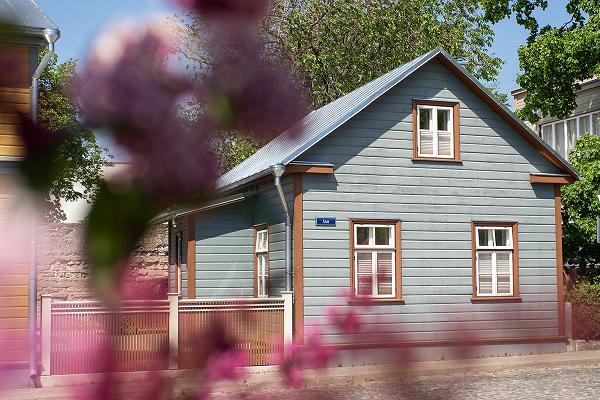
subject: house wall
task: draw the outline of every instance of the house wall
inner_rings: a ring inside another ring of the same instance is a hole
[[[347,342],[348,338],[338,334],[324,317],[327,307],[346,308],[349,304],[341,293],[350,286],[349,218],[402,220],[402,286],[404,303],[382,304],[358,311],[374,332],[357,333],[353,338],[371,341],[379,334],[392,334],[395,340],[421,340],[462,339],[469,335],[483,338],[558,335],[554,194],[552,185],[530,185],[530,172],[557,173],[556,169],[473,93],[437,62],[430,62],[299,158],[310,161],[331,162],[334,166],[334,175],[303,175],[303,232],[304,316],[305,330],[313,326],[322,327],[330,342]],[[472,285],[471,225],[472,220],[519,222],[519,277],[522,302],[471,302]],[[460,101],[460,128],[461,164],[440,162],[412,161],[412,98]],[[336,227],[315,228],[314,219],[320,216],[337,217]]]
[[[241,202],[194,214],[195,226],[196,298],[215,298],[254,297],[254,226],[268,224],[269,228],[269,296],[278,297],[285,288],[285,215],[272,179],[256,185],[256,195]],[[174,288],[174,260],[175,232],[182,232],[186,244],[188,225],[183,220],[171,229],[170,250],[170,288]],[[290,212],[293,212],[293,181],[290,175],[282,178],[282,185]],[[187,272],[187,248],[184,243],[183,291],[186,298],[188,285]]]
[[[29,250],[28,245],[31,241],[30,230],[26,231],[18,227],[27,227],[26,223],[32,223],[28,218],[21,218],[17,209],[18,200],[17,187],[12,171],[8,169],[3,169],[0,164],[0,273],[2,277],[0,285],[0,372],[5,366],[26,367],[28,360],[28,341],[28,272]],[[0,378],[0,387],[4,384]]]
[[[253,235],[254,216],[253,214],[254,200],[246,200],[241,202],[196,215],[196,298],[252,297],[254,284]]]
[[[570,116],[575,116],[600,110],[600,80],[596,80],[595,82],[589,84],[589,86],[577,92],[576,100],[577,106]],[[547,123],[560,120],[563,118],[547,117],[540,120],[537,125],[538,127]]]
[[[20,124],[18,113],[29,113],[29,91],[31,75],[35,66],[36,49],[24,46],[0,43],[0,64],[3,68],[0,80],[0,157],[21,157],[24,153],[24,148],[18,133],[18,128]]]
[[[270,181],[258,186],[255,203],[255,208],[254,223],[258,225],[266,223],[269,225],[269,296],[279,297],[282,290],[285,290],[285,214],[281,205],[281,201],[272,181]],[[292,218],[293,210],[293,180],[289,177],[282,178],[282,185],[290,213]]]

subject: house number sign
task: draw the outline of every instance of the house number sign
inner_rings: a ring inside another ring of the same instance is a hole
[[[336,226],[336,218],[330,217],[317,217],[315,220],[316,226]]]

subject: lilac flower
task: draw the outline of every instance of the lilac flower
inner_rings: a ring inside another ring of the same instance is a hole
[[[270,138],[288,128],[307,114],[309,109],[309,96],[300,84],[300,80],[284,62],[268,62],[264,56],[264,44],[251,38],[238,36],[230,39],[223,36],[218,39],[220,50],[215,50],[214,66],[204,82],[199,86],[199,98],[204,107],[208,123],[219,128],[245,131],[259,137]]]
[[[287,355],[279,367],[286,383],[292,387],[300,387],[304,381],[304,370],[309,369],[320,369],[328,367],[336,354],[336,349],[323,343],[322,335],[317,328],[311,327],[306,329],[306,334],[304,338],[304,343],[300,345],[294,342],[290,344],[290,347]]]
[[[270,1],[264,0],[171,0],[173,3],[191,11],[197,12],[209,18],[230,19],[235,19],[244,18],[256,20],[262,17],[266,12],[269,6]]]
[[[346,334],[351,334],[359,332],[362,326],[362,322],[360,318],[357,314],[353,308],[347,308],[342,311],[339,311],[338,308],[333,307],[329,307],[326,311],[326,315],[329,319],[334,325],[338,329],[342,332]]]
[[[207,375],[210,381],[217,380],[238,380],[243,379],[246,375],[246,371],[241,368],[249,365],[249,360],[248,355],[245,351],[233,349],[230,349],[226,351],[217,353],[210,356],[207,363],[208,366]]]

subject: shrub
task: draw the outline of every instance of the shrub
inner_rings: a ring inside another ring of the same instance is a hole
[[[600,340],[600,282],[592,283],[583,281],[575,284],[568,294],[568,298],[571,302],[573,306],[573,336],[575,339],[596,340]]]

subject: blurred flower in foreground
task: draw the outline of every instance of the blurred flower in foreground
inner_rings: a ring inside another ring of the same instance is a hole
[[[174,3],[188,10],[199,13],[208,18],[219,19],[242,19],[257,20],[265,14],[270,4],[269,0],[170,0]]]
[[[323,336],[317,328],[306,328],[306,333],[304,339],[304,343],[300,345],[293,342],[290,346],[288,353],[280,364],[280,370],[286,383],[291,386],[298,388],[304,383],[304,371],[308,369],[320,369],[328,367],[336,354],[335,348],[327,345],[323,342]]]

